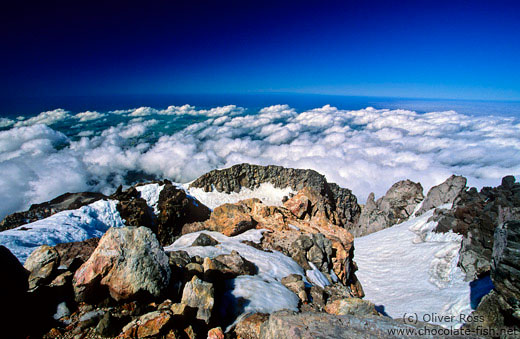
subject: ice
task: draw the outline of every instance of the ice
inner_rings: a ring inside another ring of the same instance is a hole
[[[42,245],[48,245],[53,246],[60,243],[80,241],[95,237],[100,237],[111,227],[120,227],[125,225],[117,210],[117,201],[113,200],[100,200],[93,203],[75,210],[62,211],[51,216],[7,231],[0,232],[0,244],[6,246],[23,264],[34,249]]]
[[[375,233],[355,239],[355,259],[359,268],[356,274],[362,285],[367,299],[378,305],[384,306],[384,310],[390,317],[402,319],[405,314],[417,313],[419,320],[428,320],[429,315],[434,313],[440,315],[455,316],[453,322],[438,323],[444,326],[460,326],[459,318],[460,314],[468,315],[471,311],[470,302],[470,284],[464,281],[464,275],[457,265],[458,257],[461,241],[461,236],[453,233],[435,233],[431,231],[435,226],[435,222],[427,222],[434,212],[431,210],[418,217]]]
[[[288,196],[294,191],[290,187],[282,188],[276,188],[270,183],[262,183],[259,187],[253,190],[246,188],[242,188],[239,193],[233,192],[229,193],[221,192],[214,190],[210,192],[206,192],[201,188],[188,188],[189,184],[185,184],[184,187],[190,195],[191,195],[208,207],[212,209],[226,203],[235,203],[241,200],[256,198],[260,199],[264,204],[272,206],[281,206],[283,197]]]
[[[161,192],[164,187],[164,184],[160,186],[157,182],[152,184],[149,184],[136,187],[136,190],[140,192],[141,196],[147,203],[147,205],[154,209],[156,216],[159,212],[157,205],[159,201],[159,197]]]

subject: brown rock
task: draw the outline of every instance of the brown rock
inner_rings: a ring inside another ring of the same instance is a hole
[[[185,225],[182,230],[182,234],[188,233],[201,230],[207,230],[220,232],[227,236],[234,236],[255,227],[256,223],[250,215],[250,212],[245,205],[237,204],[224,204],[214,209],[209,220],[202,223],[197,223]]]
[[[164,311],[156,311],[148,313],[131,322],[124,327],[119,337],[124,338],[146,338],[153,337],[165,332],[169,323],[171,319],[171,312],[162,310]]]
[[[341,315],[355,315],[359,316],[368,315],[379,315],[375,308],[375,306],[372,302],[358,298],[348,298],[346,299],[337,300],[331,303],[328,303],[325,307],[325,311],[330,314]]]
[[[209,330],[207,335],[207,339],[224,339],[224,337],[225,337],[221,327],[217,327]]]
[[[25,262],[24,266],[30,273],[28,281],[29,283],[29,290],[32,290],[48,282],[52,279],[56,269],[57,269],[59,260],[58,253],[54,248],[46,245],[43,245],[34,250]]]
[[[236,325],[235,330],[238,339],[261,339],[261,328],[263,323],[269,319],[269,314],[260,313],[256,313],[245,317]]]
[[[301,275],[296,274],[292,274],[288,276],[283,278],[282,277],[281,283],[299,297],[302,303],[307,303],[308,299],[307,294],[305,290],[305,284],[303,280]]]

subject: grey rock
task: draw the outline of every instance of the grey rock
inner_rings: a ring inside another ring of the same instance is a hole
[[[465,189],[467,181],[466,177],[451,175],[447,180],[440,184],[431,188],[428,193],[421,206],[417,211],[416,214],[418,216],[429,210],[440,206],[446,204],[452,204],[456,197]]]
[[[219,242],[210,236],[204,233],[201,233],[194,241],[191,246],[214,246],[218,244],[219,244]]]
[[[213,284],[201,280],[195,275],[190,282],[185,285],[182,296],[181,303],[191,307],[197,308],[197,314],[196,318],[203,321],[207,324],[209,323],[215,301]]]
[[[420,183],[415,183],[409,180],[404,180],[396,183],[388,190],[384,196],[374,202],[374,195],[370,193],[366,204],[362,210],[359,220],[350,232],[355,236],[363,236],[383,229],[392,226],[405,220],[412,214],[415,208],[423,199],[422,187]]]
[[[395,330],[415,330],[427,328],[432,330],[436,329],[440,329],[440,327],[427,324],[405,324],[387,317],[371,316],[342,315],[340,316],[323,313],[306,312],[300,313],[285,311],[280,311],[270,315],[269,320],[265,321],[262,326],[260,338],[267,339],[273,339],[284,338],[288,339],[345,338],[401,338],[404,336],[399,334],[392,335],[390,331]],[[407,338],[437,338],[440,336],[427,334],[422,336],[407,336]]]
[[[54,248],[47,245],[43,245],[34,250],[25,262],[24,267],[30,272],[29,279],[29,290],[33,290],[42,285],[51,281],[58,266],[59,260],[58,252]]]

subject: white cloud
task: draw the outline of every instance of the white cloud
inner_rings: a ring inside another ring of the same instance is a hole
[[[0,118],[0,128],[3,128],[8,127],[14,124],[14,121],[10,119],[6,118]]]
[[[42,125],[15,128],[0,133],[0,172],[5,173],[0,180],[0,198],[9,202],[0,207],[0,215],[27,207],[31,203],[50,199],[61,193],[88,189],[109,191],[124,182],[127,171],[140,171],[182,182],[187,182],[212,169],[225,167],[244,162],[266,165],[273,164],[299,168],[312,168],[326,175],[327,179],[353,190],[362,203],[372,190],[380,197],[396,181],[408,178],[422,183],[426,191],[430,186],[440,183],[453,173],[468,176],[470,186],[498,185],[501,177],[508,174],[520,175],[520,124],[515,119],[492,117],[472,117],[450,111],[421,114],[404,110],[379,110],[372,108],[357,110],[341,110],[328,106],[299,113],[285,104],[263,108],[256,114],[236,114],[245,111],[233,105],[206,110],[198,110],[192,106],[171,106],[159,114],[204,115],[208,119],[192,124],[175,134],[162,136],[153,144],[147,139],[149,129],[159,123],[143,114],[127,123],[108,128],[95,137],[83,132],[80,140],[71,142],[62,134]],[[67,147],[56,147],[67,142]]]
[[[57,122],[65,120],[71,117],[68,111],[60,108],[50,111],[42,112],[36,116],[33,117],[26,120],[21,120],[15,123],[16,127],[24,126],[28,126],[32,125],[39,124],[51,125]]]
[[[75,115],[74,118],[79,119],[80,122],[84,122],[98,119],[104,117],[106,117],[106,114],[101,113],[93,111],[85,111],[87,112],[82,112]]]

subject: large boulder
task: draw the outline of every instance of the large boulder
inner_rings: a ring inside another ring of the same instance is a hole
[[[49,282],[58,266],[59,260],[58,252],[52,247],[47,245],[43,245],[34,250],[25,262],[24,267],[30,272],[29,279],[29,289],[33,290],[42,285]]]
[[[254,190],[264,183],[269,183],[278,188],[284,188],[289,187],[296,192],[307,188],[318,192],[326,201],[327,208],[330,215],[334,212],[334,219],[330,219],[334,224],[347,227],[354,224],[358,219],[361,211],[356,198],[349,189],[339,187],[336,183],[328,183],[324,176],[315,171],[307,169],[298,169],[286,168],[279,166],[265,166],[246,164],[239,164],[223,170],[213,170],[203,175],[191,183],[190,187],[202,188],[207,192],[214,190],[227,193],[234,192],[238,192],[243,188]]]
[[[209,219],[204,222],[193,223],[185,225],[182,230],[182,234],[184,234],[202,230],[206,230],[220,232],[227,236],[234,236],[244,232],[255,227],[256,223],[252,218],[250,214],[250,210],[246,205],[232,204],[224,204],[215,208]]]
[[[452,204],[456,197],[465,189],[467,181],[465,177],[461,176],[451,175],[447,180],[440,184],[431,188],[428,193],[421,206],[416,212],[416,216],[418,216],[429,210],[440,206],[444,204]]]
[[[405,324],[396,320],[386,317],[365,315],[361,316],[355,315],[333,315],[325,313],[304,312],[300,313],[285,311],[282,311],[271,314],[268,320],[263,323],[260,338],[267,339],[272,339],[285,338],[289,339],[304,338],[308,339],[321,338],[402,338],[404,335],[396,331],[417,331],[415,335],[406,336],[408,338],[438,338],[438,335],[429,333],[440,333],[432,331],[442,329],[440,327],[422,323],[416,324]],[[422,329],[425,334],[419,336],[418,329]],[[426,329],[430,330],[430,332],[424,331]]]
[[[163,292],[168,285],[171,274],[168,257],[150,229],[143,227],[124,227],[122,228],[110,228],[101,239],[98,246],[87,261],[76,271],[73,281],[75,296],[78,301],[88,301],[99,299],[107,289],[111,297],[117,301],[135,298],[145,295],[157,297]]]
[[[407,219],[414,211],[416,207],[423,199],[423,189],[420,183],[415,183],[409,180],[404,180],[396,183],[388,190],[384,196],[375,201],[373,193],[369,195],[367,202],[362,210],[358,223],[353,227],[351,231],[354,236],[361,236],[369,234],[397,224]]]

